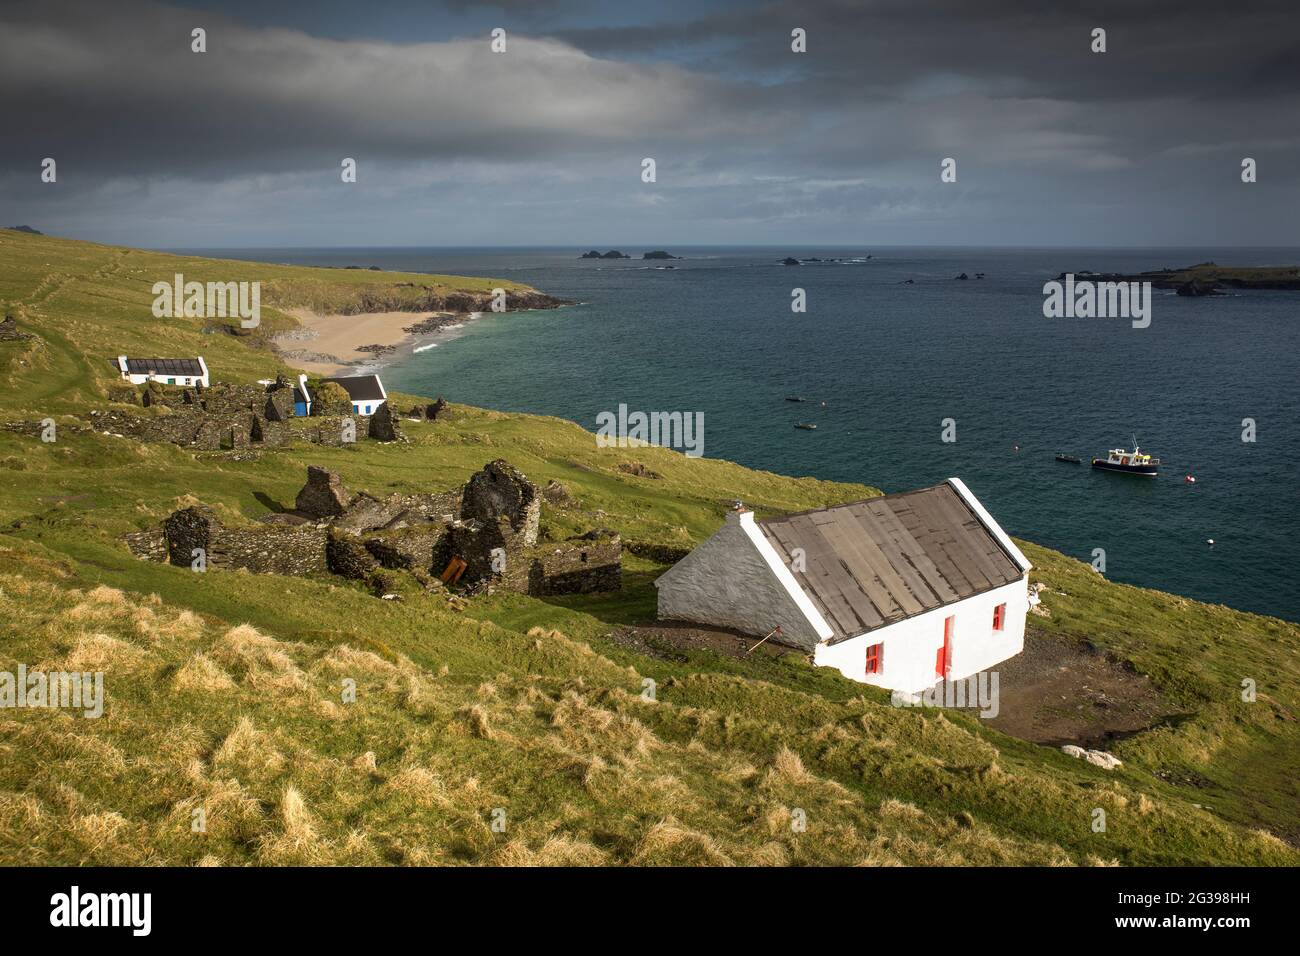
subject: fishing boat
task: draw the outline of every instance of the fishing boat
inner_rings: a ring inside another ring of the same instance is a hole
[[[818,425],[811,423],[797,423],[793,426],[797,429],[808,430],[816,430]]]
[[[1160,459],[1141,453],[1135,440],[1132,452],[1122,448],[1110,450],[1106,459],[1094,458],[1091,467],[1101,470],[1154,478],[1157,474]]]
[[[1058,462],[1062,462],[1076,464],[1081,464],[1081,459],[1075,456],[1064,454],[1057,454],[1055,457]]]

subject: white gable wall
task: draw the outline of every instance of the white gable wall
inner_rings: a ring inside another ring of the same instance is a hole
[[[851,680],[912,693],[934,686],[939,680],[935,668],[937,653],[944,643],[944,618],[955,616],[950,679],[962,679],[996,664],[1023,651],[1028,597],[1028,574],[1022,579],[832,645],[819,645],[814,652],[814,664],[834,667]],[[871,675],[865,674],[867,646],[883,642],[883,673]],[[1004,630],[993,631],[994,607],[1007,603]]]
[[[820,631],[770,564],[770,558],[780,564],[779,557],[763,555],[753,536],[762,537],[762,531],[754,526],[752,512],[732,513],[723,527],[654,582],[658,591],[658,617],[663,620],[682,620],[731,628],[762,637],[779,624],[782,628],[782,642],[812,650],[830,631],[822,621]],[[808,601],[783,565],[779,566],[790,578],[789,584],[804,602]]]

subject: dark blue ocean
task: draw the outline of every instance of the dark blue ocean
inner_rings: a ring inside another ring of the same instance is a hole
[[[1104,548],[1107,577],[1300,621],[1300,399],[1300,293],[1256,292],[1193,300],[1153,289],[1151,326],[1135,330],[1127,319],[1043,318],[1043,283],[1064,271],[1138,271],[1212,260],[1222,264],[1296,264],[1300,249],[1055,250],[922,248],[668,248],[685,259],[670,262],[579,260],[580,249],[203,249],[204,254],[309,265],[352,265],[505,278],[582,304],[558,311],[489,315],[434,348],[403,357],[383,371],[387,386],[486,407],[562,416],[594,431],[597,414],[625,403],[631,410],[704,412],[704,454],[776,472],[866,483],[894,492],[961,476],[1009,532],[1087,561]],[[1164,461],[1160,478],[1149,480],[1094,472],[1086,461],[1133,440]],[[854,260],[789,267],[778,264],[785,255]],[[806,289],[807,314],[791,313],[791,289]],[[941,442],[942,419],[956,420],[956,443]],[[1245,417],[1258,423],[1255,443],[1241,441]],[[1079,456],[1082,466],[1057,463],[1057,451]],[[818,424],[815,431],[796,430],[799,420]]]

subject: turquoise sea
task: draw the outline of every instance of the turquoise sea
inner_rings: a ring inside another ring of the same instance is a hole
[[[632,410],[704,412],[704,455],[792,475],[867,482],[889,492],[927,485],[957,474],[1009,532],[1091,562],[1095,548],[1104,549],[1108,577],[1300,621],[1300,293],[1250,292],[1197,300],[1154,289],[1150,328],[1136,329],[1126,319],[1048,319],[1043,316],[1043,284],[1063,271],[1136,271],[1213,260],[1221,264],[1297,264],[1300,250],[618,247],[632,254],[666,248],[685,259],[579,260],[580,248],[188,250],[250,260],[493,276],[523,282],[580,304],[562,310],[486,316],[420,353],[404,355],[383,371],[386,385],[452,401],[566,417],[594,431],[600,411]],[[1162,473],[1155,481],[1094,472],[1085,462],[1108,449],[1132,443],[1163,459]],[[791,312],[791,289],[804,288],[807,313]],[[956,442],[941,441],[944,418],[955,420]],[[782,267],[784,257],[842,260]],[[1254,419],[1257,441],[1242,442],[1243,419]],[[1085,465],[1058,464],[1056,452],[1078,455]],[[815,422],[815,432],[795,429],[795,422]]]

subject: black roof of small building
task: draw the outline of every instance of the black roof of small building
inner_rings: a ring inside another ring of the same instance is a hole
[[[757,521],[757,525],[790,569],[801,588],[834,631],[831,644],[1019,580],[1025,572],[952,485],[945,483],[928,488]],[[802,548],[805,571],[794,570],[793,550]]]
[[[322,381],[335,383],[343,387],[353,401],[368,401],[384,399],[385,395],[378,375],[371,374],[362,376],[327,378]]]
[[[200,376],[204,374],[202,366],[197,358],[126,358],[126,371],[131,374],[155,374],[193,376]],[[112,364],[121,370],[117,359],[113,359]]]

